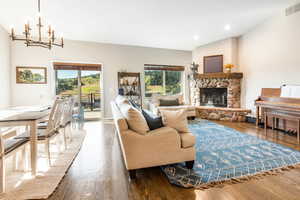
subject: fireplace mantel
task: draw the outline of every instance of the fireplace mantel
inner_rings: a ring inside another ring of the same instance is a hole
[[[218,78],[235,79],[242,79],[243,77],[243,73],[235,72],[233,73],[210,73],[200,74],[196,74],[196,79],[211,78]]]

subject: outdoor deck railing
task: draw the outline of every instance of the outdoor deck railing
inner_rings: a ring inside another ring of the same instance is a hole
[[[92,111],[94,111],[96,109],[100,109],[101,107],[101,97],[100,93],[90,93],[86,94],[81,94],[81,106],[85,107],[84,108],[84,109],[88,109]],[[72,94],[63,94],[60,96],[65,97],[72,96]]]

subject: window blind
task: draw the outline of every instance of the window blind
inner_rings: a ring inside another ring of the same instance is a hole
[[[54,62],[53,65],[54,69],[57,70],[79,70],[96,71],[101,71],[102,67],[102,65],[100,64],[93,64],[77,63],[70,63],[58,62]]]
[[[184,66],[180,66],[166,65],[161,65],[149,64],[145,64],[144,66],[144,70],[154,70],[169,71],[184,71],[185,67],[184,69]]]

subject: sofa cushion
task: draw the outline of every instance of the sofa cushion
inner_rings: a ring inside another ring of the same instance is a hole
[[[115,120],[118,127],[116,127],[120,130],[118,131],[124,131],[128,129],[128,125],[126,119],[122,118],[117,119]]]
[[[157,113],[160,113],[161,110],[177,110],[184,109],[186,111],[187,117],[195,117],[196,115],[196,111],[195,106],[189,105],[180,105],[178,106],[163,106],[157,107]]]
[[[123,96],[119,95],[118,95],[115,100],[116,104],[119,106],[124,103],[127,104],[129,104],[129,100]]]
[[[185,110],[160,110],[162,117],[164,125],[175,129],[180,133],[184,133],[189,132],[188,128],[188,124],[186,112]]]
[[[179,105],[183,105],[184,103],[183,95],[181,94],[177,95],[153,95],[152,98],[152,103],[157,106],[159,106],[160,101],[159,103],[160,98],[161,99],[168,100],[178,99],[179,103]]]
[[[195,140],[196,142],[195,136],[191,133],[182,133],[181,135],[180,133],[181,141],[181,146],[182,148],[186,148],[193,147],[195,144]]]
[[[179,106],[179,99],[177,98],[175,99],[160,99],[159,102],[159,106]]]
[[[178,132],[174,129],[170,127],[162,127],[148,132],[150,134],[148,134],[149,136],[154,135],[166,135],[170,133],[171,134],[178,134]]]
[[[139,110],[128,104],[121,104],[120,106],[120,110],[124,117],[125,117],[129,127],[131,129],[134,131],[143,135],[146,135],[149,130],[148,124],[147,123],[143,115]]]
[[[121,131],[127,130],[128,129],[128,125],[126,120],[121,112],[119,108],[119,106],[117,106],[115,102],[111,102],[111,106],[112,110],[113,118],[115,122],[115,126],[116,125],[118,130]]]
[[[158,109],[161,110],[175,110],[184,109],[188,111],[192,111],[195,110],[195,106],[189,105],[179,105],[177,106],[159,106]]]
[[[164,126],[163,124],[162,117],[157,116],[152,113],[148,110],[142,109],[142,113],[145,118],[150,129],[150,130],[154,130],[160,128]]]

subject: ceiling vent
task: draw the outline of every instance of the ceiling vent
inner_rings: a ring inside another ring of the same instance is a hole
[[[297,4],[286,9],[286,16],[288,16],[300,11],[300,3]]]

